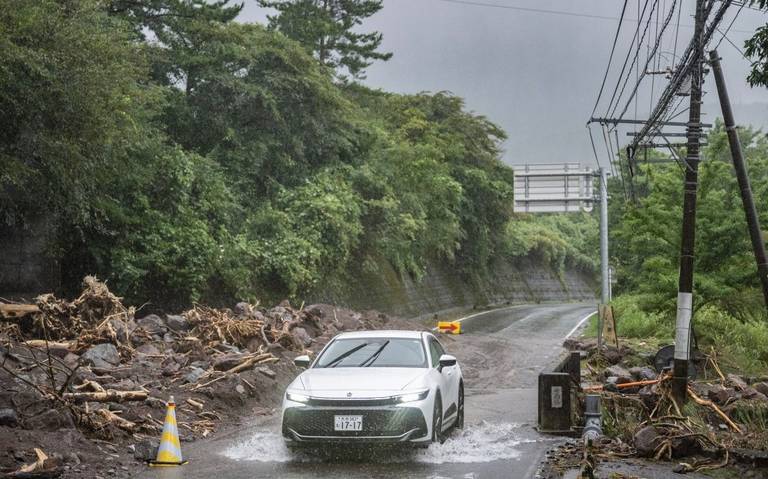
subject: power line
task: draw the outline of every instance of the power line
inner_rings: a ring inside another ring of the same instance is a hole
[[[635,44],[635,40],[638,38],[640,30],[641,22],[642,21],[638,20],[637,28],[636,28],[621,70],[618,77],[618,80],[612,94],[604,116],[609,117],[608,113],[613,106],[616,95],[624,77],[624,75],[630,57],[632,53],[632,49]],[[649,15],[649,19],[646,23],[646,29],[649,24],[655,7],[659,0],[654,0],[653,6]],[[650,0],[645,0],[642,12],[640,14],[640,19],[644,18],[647,7]],[[633,63],[630,67],[628,75],[631,74],[632,67],[634,66],[634,60]],[[641,41],[637,41],[638,48],[637,52],[639,52]]]
[[[591,116],[595,116],[594,115],[602,95],[606,82],[610,69],[617,42],[621,28],[627,5],[628,0],[624,0],[624,2],[616,31],[610,53],[608,62],[604,76],[601,85],[599,92],[594,105]]]
[[[492,8],[526,12],[556,15],[574,17],[614,21],[621,19],[618,17],[590,14],[559,10],[534,8],[488,3],[479,1],[467,0],[433,0],[436,1],[460,5],[465,5],[484,8]],[[624,18],[622,22],[635,22],[639,19],[628,18]],[[733,30],[734,32],[743,33],[754,33],[753,31],[743,30]],[[694,25],[682,24],[681,27],[694,29]]]

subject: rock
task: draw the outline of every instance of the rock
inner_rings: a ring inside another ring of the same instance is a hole
[[[64,455],[64,459],[65,463],[69,464],[73,464],[76,465],[81,463],[80,459],[77,454],[73,452],[69,452]]]
[[[742,393],[742,398],[762,402],[768,402],[768,397],[762,393],[757,391],[755,388],[748,386]]]
[[[639,430],[634,436],[634,446],[640,456],[649,457],[655,453],[656,447],[661,443],[661,438],[654,426],[646,426]]]
[[[312,339],[307,332],[305,328],[299,327],[293,328],[292,334],[294,338],[297,342],[305,347],[309,347],[312,343]]]
[[[611,364],[618,364],[623,358],[622,353],[617,349],[608,345],[602,353],[603,357]]]
[[[162,319],[158,316],[154,314],[149,315],[144,317],[136,320],[137,325],[152,335],[163,336],[167,331],[166,325]]]
[[[244,359],[246,355],[239,353],[231,353],[220,355],[214,358],[213,362],[213,366],[215,370],[224,371],[228,370],[240,364]]]
[[[625,383],[632,382],[632,376],[628,370],[619,365],[614,365],[605,369],[604,373],[606,377],[614,377],[618,379],[614,382],[617,384],[621,384]]]
[[[753,386],[757,391],[766,396],[768,396],[768,382],[758,382],[753,385]]]
[[[127,391],[135,390],[140,389],[140,386],[134,381],[130,379],[126,378],[118,381],[101,384],[106,389],[111,389]]]
[[[564,341],[563,346],[566,349],[570,351],[591,351],[597,348],[596,339],[584,338],[569,338]]]
[[[648,385],[641,388],[638,392],[640,398],[644,404],[649,410],[653,410],[659,398],[657,393],[657,389],[656,385]]]
[[[80,356],[76,354],[72,353],[68,353],[63,359],[64,363],[71,367],[72,367],[76,366],[80,359]]]
[[[126,322],[116,318],[114,318],[109,320],[109,324],[115,332],[117,338],[119,342],[123,343],[127,343],[129,340],[130,332],[126,323]]]
[[[192,366],[188,368],[188,372],[183,376],[183,382],[188,383],[195,383],[205,374],[204,370],[198,367]]]
[[[179,332],[183,331],[187,331],[191,328],[186,318],[180,315],[167,315],[165,322],[169,329]]]
[[[142,354],[147,355],[160,355],[161,351],[154,345],[150,343],[146,343],[136,348],[136,351]]]
[[[341,329],[345,331],[353,331],[358,330],[362,328],[362,323],[358,318],[347,317],[342,320]]]
[[[721,405],[724,405],[734,400],[738,399],[738,395],[733,388],[727,388],[720,385],[713,385],[712,389],[709,392],[709,398]]]
[[[238,384],[237,386],[236,384],[235,390],[237,393],[242,395],[246,393],[245,388],[242,384]]]
[[[144,462],[148,462],[154,460],[157,456],[157,450],[159,447],[159,441],[155,439],[145,438],[134,445],[133,455],[136,460]]]
[[[728,381],[734,386],[736,390],[741,391],[745,390],[748,386],[746,382],[740,377],[734,374],[729,374],[726,376]]]
[[[648,367],[634,367],[629,369],[629,372],[634,379],[638,381],[653,380],[657,379],[657,374],[652,368]]]
[[[251,307],[249,303],[245,302],[239,302],[234,306],[233,311],[237,316],[246,316],[250,315],[251,311]]]
[[[69,411],[65,410],[50,409],[40,414],[33,416],[24,422],[27,429],[49,431],[56,431],[60,429],[74,429],[75,427],[73,419]]]
[[[2,408],[0,411],[0,426],[15,427],[18,423],[18,418],[17,414],[15,410],[11,408]]]
[[[110,343],[103,343],[91,347],[82,355],[81,359],[85,364],[104,369],[109,369],[120,364],[120,356],[115,346]]]
[[[269,368],[264,366],[256,367],[256,371],[272,379],[276,379],[276,374],[273,370]]]

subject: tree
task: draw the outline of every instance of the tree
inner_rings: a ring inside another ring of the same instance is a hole
[[[364,78],[364,70],[371,65],[373,60],[388,60],[393,54],[378,51],[383,38],[381,32],[361,33],[354,31],[364,20],[382,9],[382,0],[258,0],[261,6],[278,10],[278,15],[268,16],[270,28],[278,30],[287,36],[299,42],[323,64],[335,70],[343,78],[345,69],[353,78]]]
[[[754,36],[745,43],[746,48],[745,52],[748,57],[753,59],[751,71],[747,78],[749,83],[753,86],[761,85],[768,87],[768,23],[765,26],[758,28]],[[768,0],[751,0],[750,4],[757,4],[759,8],[764,9],[768,8]]]

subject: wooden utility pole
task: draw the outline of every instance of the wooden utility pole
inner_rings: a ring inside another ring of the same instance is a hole
[[[717,88],[726,131],[728,136],[733,163],[739,187],[758,270],[758,274],[761,284],[766,307],[768,307],[768,262],[764,240],[757,211],[752,193],[750,182],[741,147],[721,65],[719,56],[714,49],[710,54],[710,62],[712,66]]]
[[[671,390],[674,398],[680,405],[687,400],[688,364],[690,359],[691,327],[693,304],[693,281],[698,169],[700,158],[701,114],[701,105],[703,76],[704,48],[703,40],[705,23],[705,0],[696,0],[695,25],[692,57],[690,105],[687,129],[687,151],[685,171],[682,229],[676,323],[675,346],[672,385]]]

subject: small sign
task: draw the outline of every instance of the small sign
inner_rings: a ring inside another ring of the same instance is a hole
[[[551,386],[551,408],[556,408],[558,409],[563,407],[563,390],[562,386]]]
[[[455,334],[461,334],[461,323],[457,321],[444,322],[438,322],[438,330],[440,333]]]
[[[607,344],[611,344],[618,349],[619,343],[616,327],[616,323],[613,309],[611,305],[599,305],[599,313],[601,317],[602,329],[602,336]]]

